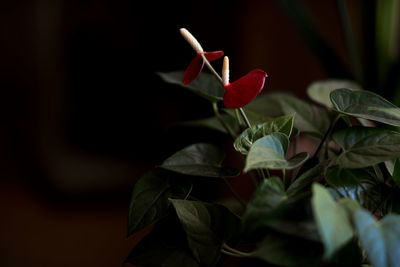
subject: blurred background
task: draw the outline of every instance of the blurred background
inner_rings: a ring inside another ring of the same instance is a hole
[[[170,126],[179,121],[203,118],[213,114],[207,102],[176,86],[164,84],[154,72],[185,69],[195,54],[179,34],[179,28],[185,27],[193,33],[206,51],[223,50],[231,59],[231,80],[237,79],[253,69],[260,68],[269,74],[264,91],[286,91],[306,99],[306,88],[313,81],[328,78],[348,78],[356,80],[373,91],[380,88],[385,96],[395,97],[392,90],[398,83],[378,78],[387,75],[399,77],[398,64],[384,70],[382,76],[375,75],[379,59],[375,53],[366,58],[367,51],[376,51],[376,22],[379,18],[374,11],[378,1],[302,0],[198,1],[64,0],[3,0],[0,4],[0,106],[2,127],[0,135],[0,203],[1,209],[0,232],[0,266],[10,267],[87,266],[120,266],[139,237],[126,238],[126,220],[131,191],[137,179],[168,156],[189,143],[222,137],[210,137],[207,132],[191,129],[186,131]],[[394,42],[388,61],[398,58],[397,46],[398,27],[393,27],[388,38]],[[392,8],[386,13],[397,18],[398,10]],[[352,26],[350,34],[344,24],[347,17]],[[353,42],[362,46],[354,54]],[[317,57],[322,54],[328,58]]]

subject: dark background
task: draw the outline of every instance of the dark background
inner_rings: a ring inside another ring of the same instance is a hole
[[[231,63],[231,81],[238,78],[255,68],[261,68],[269,74],[264,91],[289,91],[305,99],[306,86],[314,80],[323,79],[328,77],[274,0],[232,1],[184,1],[78,0],[35,0],[19,1],[3,0],[0,4],[0,109],[1,113],[0,154],[1,163],[0,198],[0,266],[12,267],[83,266],[120,266],[126,255],[137,241],[136,237],[125,239],[127,210],[131,191],[135,182],[141,175],[175,151],[191,142],[209,140],[208,134],[191,130],[183,131],[169,125],[179,121],[201,118],[212,114],[208,103],[178,87],[164,84],[154,72],[185,69],[195,54],[179,34],[179,28],[185,27],[193,33],[207,51],[224,50]],[[346,65],[344,47],[334,1],[306,0],[306,4],[326,38]],[[349,1],[350,12],[355,13],[352,8],[355,1]],[[358,26],[355,16],[356,31]]]

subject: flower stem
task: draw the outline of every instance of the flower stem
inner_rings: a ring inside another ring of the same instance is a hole
[[[222,125],[232,138],[234,141],[235,139],[235,134],[230,127],[226,124],[221,115],[218,109],[217,103],[215,102],[212,103],[213,110],[215,114],[215,115]]]
[[[203,60],[205,64],[209,69],[222,84],[223,84],[222,78],[221,77],[215,70],[207,59],[204,55],[205,54],[201,54]]]
[[[334,119],[330,125],[329,129],[328,129],[320,143],[315,152],[313,158],[316,158],[318,155],[320,151],[327,139],[330,135],[331,134],[336,123],[339,119],[341,116],[339,113]]]
[[[228,188],[232,194],[239,203],[245,208],[247,206],[246,202],[242,199],[241,198],[238,194],[233,188],[227,180],[226,178],[223,178],[223,180],[225,184]]]
[[[239,112],[240,112],[248,128],[251,128],[251,125],[243,109],[241,108],[239,108]]]

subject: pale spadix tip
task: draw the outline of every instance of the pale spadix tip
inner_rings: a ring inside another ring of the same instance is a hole
[[[187,29],[181,27],[180,32],[183,37],[191,46],[197,53],[203,53],[203,49],[200,44],[196,39]]]
[[[229,59],[226,55],[223,60],[222,71],[222,81],[224,86],[228,85],[229,83]]]

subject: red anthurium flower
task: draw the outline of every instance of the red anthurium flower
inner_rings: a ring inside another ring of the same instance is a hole
[[[197,53],[195,57],[191,62],[187,68],[182,79],[182,83],[186,85],[192,82],[198,77],[204,66],[204,58],[210,62],[214,61],[218,59],[224,55],[223,51],[208,52],[204,52],[203,49],[196,39],[190,33],[190,32],[183,28],[181,28],[180,31],[182,35],[188,42]]]
[[[226,78],[229,72],[229,63],[227,57],[225,57],[223,67],[223,80],[224,84],[225,92],[223,100],[225,107],[235,109],[243,107],[252,101],[262,90],[264,86],[265,79],[267,75],[263,70],[257,69],[252,71],[243,77],[229,84],[229,78]]]

